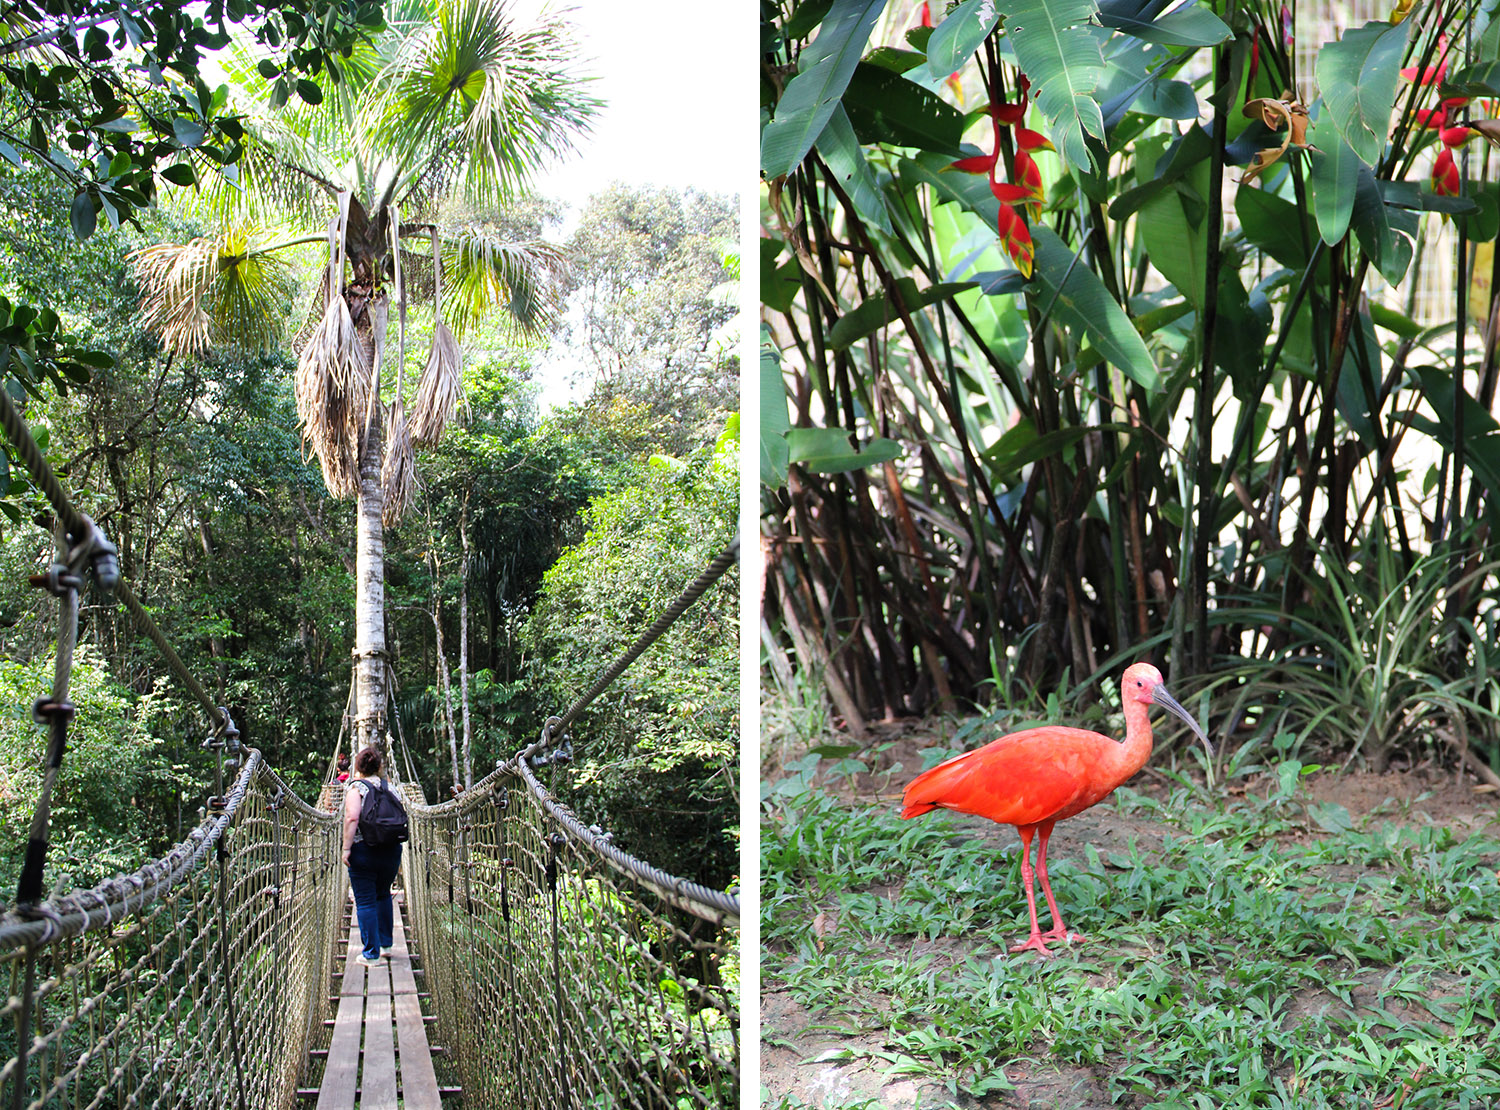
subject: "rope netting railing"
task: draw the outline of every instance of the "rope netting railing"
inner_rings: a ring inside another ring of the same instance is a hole
[[[58,560],[32,583],[58,596],[60,608],[56,675],[51,695],[37,698],[33,716],[50,731],[44,777],[13,906],[0,913],[0,971],[9,986],[0,1017],[0,1110],[84,1107],[280,1108],[293,1106],[312,1042],[324,1032],[335,933],[348,885],[341,865],[341,821],[300,801],[253,749],[241,749],[235,724],[194,677],[120,575],[113,545],[69,500],[9,397],[0,389],[0,424],[58,519]],[[185,689],[201,704],[214,730],[205,745],[217,754],[212,790],[202,821],[184,842],[137,870],[90,889],[44,897],[52,793],[64,761],[73,709],[66,696],[85,572],[127,610]]]
[[[202,823],[175,849],[131,874],[0,916],[0,967],[9,987],[0,1025],[0,1108],[133,1106],[254,1110],[293,1107],[308,1048],[327,1015],[332,946],[348,883],[339,864],[339,821],[299,800],[251,749],[225,796],[214,799]]]
[[[530,764],[553,762],[558,753],[538,750],[563,738],[567,725],[737,560],[738,541],[724,551],[561,717],[549,718],[539,740],[452,801],[438,806],[409,805],[411,835],[405,865],[408,898],[433,997],[439,1034],[453,1048],[467,1099],[480,1106],[585,1108],[606,1107],[676,1110],[737,1105],[739,1086],[739,905],[737,897],[669,874],[618,849],[606,834],[586,826],[539,782]]]
[[[409,809],[412,835],[405,862],[407,893],[442,1040],[454,1048],[467,1099],[480,1106],[619,1107],[645,1108],[724,1107],[737,1105],[740,1050],[738,1037],[739,923],[738,899],[664,874],[614,848],[549,796],[523,762],[507,763],[451,803]]]

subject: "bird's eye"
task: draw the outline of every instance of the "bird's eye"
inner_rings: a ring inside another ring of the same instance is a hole
[[[1140,679],[1136,682],[1138,687],[1142,687],[1143,683]]]

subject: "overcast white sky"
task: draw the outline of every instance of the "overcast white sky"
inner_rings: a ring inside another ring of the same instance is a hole
[[[577,28],[593,93],[606,104],[577,155],[538,180],[539,192],[578,205],[613,181],[695,188],[726,194],[742,192],[757,180],[752,71],[741,59],[751,56],[757,31],[755,7],[741,1],[682,5],[627,3],[616,0],[573,0],[552,7]],[[514,11],[528,21],[544,7],[538,0],[515,0]]]
[[[566,202],[574,219],[591,195],[617,181],[743,196],[758,180],[754,69],[740,61],[752,54],[758,29],[755,6],[739,0],[680,5],[625,3],[620,0],[578,0],[545,6],[541,0],[514,0],[512,9],[523,23],[532,21],[545,9],[561,13],[577,30],[584,62],[579,71],[592,78],[591,93],[605,103],[575,155],[537,177],[536,192]],[[577,397],[569,381],[575,368],[557,349],[536,369],[542,406],[549,407]]]

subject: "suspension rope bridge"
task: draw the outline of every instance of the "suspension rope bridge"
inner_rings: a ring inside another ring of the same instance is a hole
[[[313,806],[299,799],[190,673],[119,575],[113,549],[94,524],[72,506],[4,391],[0,391],[0,424],[58,516],[59,561],[34,583],[60,598],[59,644],[53,692],[37,700],[35,717],[50,730],[45,772],[15,905],[0,915],[0,972],[7,984],[0,1019],[0,1110],[123,1107],[265,1110],[311,1105],[431,1107],[448,1095],[467,1107],[684,1108],[736,1106],[739,1082],[737,897],[668,874],[623,852],[549,793],[534,768],[568,758],[567,725],[735,562],[736,540],[571,708],[546,722],[538,739],[452,801],[428,806],[413,773],[392,775],[406,797],[411,836],[402,864],[400,942],[390,963],[365,977],[347,942],[348,879],[342,864],[342,788],[330,781]],[[43,897],[52,790],[63,761],[73,707],[66,701],[79,591],[87,571],[129,611],[209,717],[216,776],[198,827],[162,857],[92,888]]]

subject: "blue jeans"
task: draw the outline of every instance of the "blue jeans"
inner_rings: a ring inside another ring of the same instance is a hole
[[[356,905],[356,916],[365,957],[372,960],[379,958],[381,948],[391,947],[393,943],[393,911],[391,887],[399,869],[401,854],[401,844],[376,847],[360,841],[351,846],[348,874]]]

